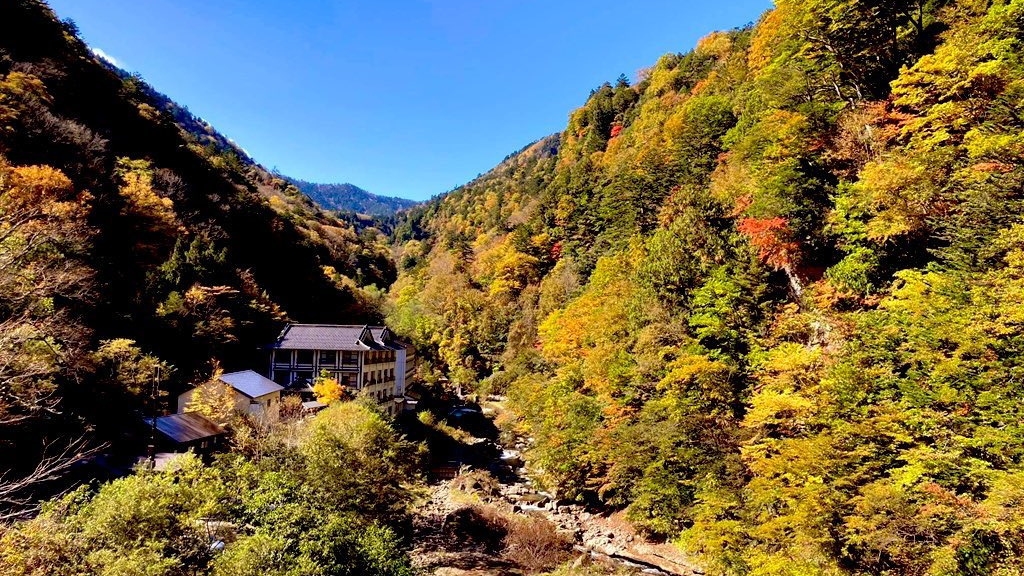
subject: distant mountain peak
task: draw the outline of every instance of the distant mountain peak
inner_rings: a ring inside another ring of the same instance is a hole
[[[376,195],[350,183],[332,183],[328,184],[314,183],[292,178],[286,178],[296,187],[324,209],[345,211],[377,216],[387,216],[415,206],[418,202],[402,198]]]

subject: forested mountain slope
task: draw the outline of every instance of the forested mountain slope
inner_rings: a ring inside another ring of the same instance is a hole
[[[333,210],[378,216],[389,216],[416,205],[415,201],[402,198],[383,196],[373,194],[352,184],[320,184],[294,179],[288,180],[324,209]]]
[[[653,534],[677,540],[717,574],[1024,574],[1021,348],[1024,343],[1024,223],[1021,218],[1024,93],[1024,1],[942,1],[780,0],[755,26],[706,36],[691,53],[665,55],[632,86],[625,79],[597,88],[557,140],[525,149],[479,180],[412,213],[396,230],[401,247],[399,280],[392,289],[389,322],[430,352],[439,373],[464,386],[507,393],[533,443],[527,457],[534,474],[559,495],[625,508],[631,521]]]
[[[135,77],[118,74],[96,58],[76,36],[73,24],[58,22],[45,3],[34,0],[0,2],[0,429],[0,461],[33,466],[44,443],[59,451],[62,437],[87,431],[89,439],[117,443],[122,429],[134,425],[150,394],[150,379],[157,363],[164,363],[162,390],[169,395],[209,373],[217,361],[227,369],[261,366],[259,346],[273,338],[285,320],[352,322],[377,319],[375,286],[387,287],[396,272],[380,235],[367,230],[358,235],[351,226],[321,211],[293,187],[242,156],[228,140]],[[2,489],[18,472],[15,464],[0,483],[0,506],[10,503]]]
[[[136,98],[164,112],[184,131],[191,142],[204,147],[207,154],[229,154],[241,164],[247,167],[259,167],[262,178],[270,178],[266,170],[250,157],[248,153],[206,121],[193,115],[189,109],[149,86],[141,77],[119,68],[101,57],[100,62],[123,80],[130,90],[137,92]],[[402,198],[381,196],[371,193],[351,184],[319,184],[292,178],[278,174],[273,174],[274,179],[278,178],[295,187],[323,209],[377,216],[389,216],[418,203]],[[283,186],[277,182],[277,188]]]

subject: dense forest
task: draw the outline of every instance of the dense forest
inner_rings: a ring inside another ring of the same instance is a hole
[[[158,410],[186,386],[203,380],[218,367],[238,370],[263,364],[260,347],[273,339],[286,321],[377,321],[377,303],[397,274],[384,236],[371,228],[357,229],[318,208],[295,187],[263,169],[212,128],[134,76],[123,73],[98,59],[77,36],[73,22],[60,22],[44,3],[34,0],[0,2],[0,461],[6,463],[0,481],[0,515],[17,512],[21,503],[31,502],[41,480],[52,478],[76,458],[98,446],[129,450],[123,435],[140,422],[140,410]],[[162,367],[157,406],[150,405],[155,368]]]
[[[432,376],[480,393],[506,394],[518,417],[514,425],[533,440],[527,455],[531,472],[559,496],[619,509],[648,534],[676,542],[702,560],[709,574],[1007,575],[1024,573],[1024,458],[1022,365],[1024,282],[1024,165],[1024,3],[1018,0],[780,1],[754,25],[707,36],[690,52],[666,55],[632,82],[624,76],[594,90],[563,131],[513,154],[489,174],[410,213],[397,227],[399,278],[390,292],[388,323],[425,350],[437,369]]]

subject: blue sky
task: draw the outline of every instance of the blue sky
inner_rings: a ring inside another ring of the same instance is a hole
[[[350,182],[375,193],[423,199],[453,188],[490,169],[507,154],[540,137],[563,129],[569,112],[583,103],[591,89],[624,73],[631,77],[665,53],[687,51],[709,31],[737,27],[756,20],[771,4],[768,0],[705,1],[667,0],[309,0],[49,0],[58,16],[75,20],[87,42],[215,126],[264,165],[294,177],[321,182]]]

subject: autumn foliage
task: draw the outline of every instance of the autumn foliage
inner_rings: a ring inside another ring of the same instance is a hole
[[[476,181],[426,206],[415,222],[421,234],[407,249],[416,255],[392,294],[397,325],[437,357],[433,370],[481,391],[506,391],[520,431],[531,439],[526,462],[535,481],[565,497],[620,510],[641,531],[678,542],[711,574],[735,576],[987,575],[1024,573],[1024,544],[1020,366],[1024,207],[1023,2],[867,2],[851,0],[781,0],[753,26],[708,36],[690,53],[665,55],[634,84],[603,84],[571,115],[553,160],[530,146]],[[509,266],[496,247],[534,256],[527,267]],[[529,241],[537,236],[559,251],[543,253]],[[510,291],[498,281],[526,268]]]
[[[773,218],[742,218],[737,225],[737,229],[749,239],[751,245],[755,247],[761,260],[768,265],[776,269],[784,269],[792,267],[796,259],[799,248],[797,243],[789,240],[791,233],[786,219],[779,217]]]

